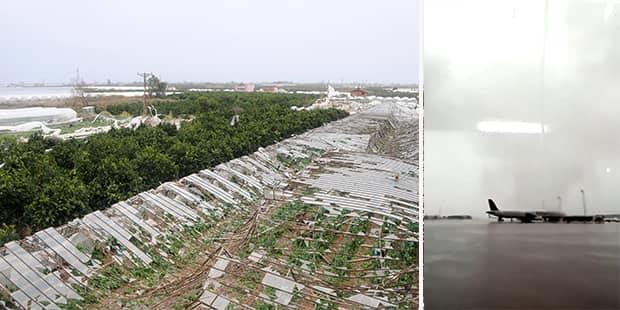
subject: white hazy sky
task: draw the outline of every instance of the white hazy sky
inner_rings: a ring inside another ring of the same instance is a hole
[[[105,1],[65,0],[43,1],[21,0],[0,2],[0,83],[23,81],[65,82],[74,76],[77,66],[86,81],[135,81],[137,71],[153,71],[169,81],[260,81],[287,80],[299,82],[339,81],[414,83],[418,81],[418,2],[414,0],[334,0],[229,0],[209,1],[191,0],[169,1],[145,0],[128,1],[112,0]]]

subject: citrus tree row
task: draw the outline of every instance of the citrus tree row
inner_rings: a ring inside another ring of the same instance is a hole
[[[268,94],[209,93],[177,95],[168,102],[162,101],[157,104],[158,111],[171,115],[194,115],[192,122],[184,122],[179,130],[173,125],[165,124],[154,127],[143,126],[135,130],[125,129],[114,129],[107,133],[94,135],[85,140],[74,140],[62,141],[45,139],[38,135],[31,136],[27,144],[4,138],[0,143],[0,231],[0,243],[17,238],[46,227],[60,225],[92,211],[103,209],[119,201],[160,184],[253,152],[259,148],[331,121],[346,117],[346,112],[334,109],[303,111],[294,111],[290,107],[309,105],[315,98],[310,96]],[[142,111],[120,111],[118,107],[110,106],[108,110],[138,114]],[[232,126],[230,122],[234,115],[239,115],[238,121]]]

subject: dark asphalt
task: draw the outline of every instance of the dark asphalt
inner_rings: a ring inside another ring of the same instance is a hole
[[[426,310],[441,309],[620,309],[620,224],[613,223],[599,224],[543,224],[497,223],[489,220],[455,221],[424,221],[424,302]]]

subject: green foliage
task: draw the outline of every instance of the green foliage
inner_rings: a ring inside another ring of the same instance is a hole
[[[179,301],[175,304],[174,309],[190,309],[192,304],[193,304],[197,301],[200,296],[201,291],[197,289],[192,289],[194,290],[191,290],[187,293],[183,295]]]
[[[419,230],[418,223],[414,222],[411,222],[406,225],[408,230],[412,232],[418,232]]]
[[[264,233],[254,240],[254,244],[259,247],[267,251],[269,255],[278,256],[282,254],[281,250],[276,249],[277,242],[282,236],[288,228],[284,225],[266,233]]]
[[[159,151],[151,146],[147,146],[138,153],[136,158],[137,164],[137,170],[143,181],[144,186],[151,188],[159,185],[161,181],[171,178],[178,178],[178,167],[172,159],[171,157],[164,153]]]
[[[69,220],[95,210],[100,210],[159,184],[253,152],[259,148],[323,124],[347,116],[346,112],[333,109],[305,111],[293,111],[289,107],[309,105],[314,100],[314,96],[285,94],[208,93],[204,94],[181,94],[171,96],[153,103],[160,114],[183,115],[195,115],[194,120],[183,125],[178,131],[175,126],[165,124],[155,127],[144,126],[136,130],[124,129],[114,129],[107,133],[94,135],[85,140],[64,141],[43,139],[40,135],[33,135],[27,143],[20,143],[14,138],[0,139],[0,163],[5,164],[0,170],[0,224],[15,225],[15,231],[25,234],[32,230],[65,223]],[[142,113],[142,103],[136,102],[106,107],[112,114],[119,114],[125,111],[135,115]],[[241,120],[233,127],[229,126],[230,118],[237,113]]]
[[[396,232],[396,225],[393,224],[388,222],[385,222],[382,227],[382,233],[385,234],[391,234]]]
[[[104,250],[97,242],[93,248],[91,255],[91,259],[94,260],[103,261],[105,254]]]
[[[75,214],[83,214],[90,211],[87,205],[88,198],[86,185],[78,179],[59,175],[47,183],[43,184],[41,189],[30,204],[26,206],[26,214],[30,219],[35,229],[40,229],[51,226],[56,226],[64,223],[72,219]]]
[[[91,305],[95,303],[100,299],[98,297],[92,289],[86,286],[78,285],[77,284],[72,286],[78,295],[82,297],[82,300],[72,299],[68,299],[66,304],[59,304],[58,306],[62,309],[74,310],[88,309],[90,304]]]
[[[308,210],[310,206],[300,201],[295,201],[293,202],[288,202],[283,205],[277,210],[273,216],[274,219],[281,222],[285,222],[289,221],[293,219],[300,214]]]
[[[112,105],[109,106],[104,109],[114,115],[120,115],[124,113],[125,112],[135,116],[140,115],[143,113],[143,103],[139,101],[134,101],[136,102],[129,102]],[[97,112],[101,112],[99,109]]]
[[[0,244],[3,244],[12,240],[16,240],[20,237],[18,233],[16,232],[15,227],[14,225],[10,225],[2,224],[0,227]]]
[[[358,219],[353,222],[350,226],[350,227],[349,231],[354,234],[358,234],[359,232],[366,233],[368,229],[370,224],[369,219],[365,218],[367,219]]]
[[[359,237],[354,237],[345,242],[344,244],[337,253],[332,260],[331,265],[334,269],[334,272],[341,276],[347,274],[347,270],[345,270],[351,266],[350,260],[353,258],[363,242],[363,240]],[[343,279],[337,278],[332,280],[333,283],[338,283]]]
[[[315,309],[326,310],[334,310],[338,309],[338,306],[333,302],[329,300],[321,299],[320,298],[319,303],[315,304]]]
[[[265,294],[270,297],[274,299],[276,298],[276,289],[272,287],[268,286],[265,286]]]
[[[256,288],[257,284],[261,282],[261,273],[254,269],[251,269],[243,274],[240,278],[240,281],[242,285],[252,290]]]
[[[278,242],[284,234],[290,231],[290,221],[294,219],[308,210],[310,206],[299,201],[288,202],[279,207],[272,216],[273,219],[281,224],[274,228],[264,226],[260,226],[258,230],[259,232],[258,236],[252,238],[251,242],[245,247],[240,250],[243,256],[248,255],[257,248],[261,248],[268,252],[269,255],[276,257],[282,254],[281,250],[276,248]]]
[[[166,249],[167,254],[174,256],[178,256],[179,252],[183,247],[183,241],[179,238],[177,236],[171,235],[167,237],[169,245]]]
[[[299,288],[298,290],[298,286],[294,286],[293,291],[293,295],[291,301],[292,303],[296,303],[302,298],[303,294],[303,293]]]
[[[78,310],[83,309],[83,303],[79,300],[78,300],[72,299],[74,300],[70,300],[65,304],[61,304],[60,307],[61,309],[70,310]]]
[[[417,277],[417,273],[413,271],[408,272],[404,273],[398,278],[396,285],[406,287],[412,287],[418,282]]]
[[[255,308],[255,309],[260,310],[273,310],[277,308],[273,305],[260,301],[256,303]]]
[[[287,167],[296,170],[294,171],[298,171],[304,168],[309,164],[310,164],[312,159],[310,158],[306,158],[294,157],[282,154],[283,153],[278,153],[277,155],[277,159],[281,162]]]
[[[412,241],[403,241],[398,249],[398,252],[397,257],[401,259],[404,264],[409,265],[413,265],[417,260],[418,248],[416,243]]]
[[[115,265],[111,265],[100,273],[89,280],[89,285],[97,289],[105,291],[109,291],[115,289],[120,288],[122,284],[127,282],[126,278],[123,277],[123,273],[119,266]]]

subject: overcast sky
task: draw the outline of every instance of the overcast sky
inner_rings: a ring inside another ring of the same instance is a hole
[[[65,0],[45,1],[20,0],[0,2],[0,83],[23,81],[65,82],[74,76],[77,66],[86,81],[135,81],[137,71],[153,71],[169,81],[263,81],[286,80],[301,82],[327,81],[388,82],[416,83],[418,79],[418,5],[416,0],[335,0],[231,0],[209,1],[192,0],[170,1],[138,0],[80,1]]]

